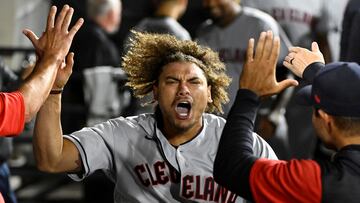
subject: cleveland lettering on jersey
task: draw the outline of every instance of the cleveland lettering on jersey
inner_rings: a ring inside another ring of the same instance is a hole
[[[146,163],[140,164],[134,167],[134,171],[137,176],[143,185],[147,187],[151,185],[155,186],[159,184],[164,185],[170,181],[174,183],[179,183],[179,177],[178,172],[171,167],[167,167],[169,166],[163,161],[158,161],[154,163],[152,167],[151,167]]]
[[[219,185],[214,181],[213,177],[204,177],[199,175],[193,176],[195,175],[187,175],[182,178],[182,187],[181,196],[185,197],[186,199],[201,200],[217,202],[228,203],[235,203],[237,197],[236,194]]]
[[[181,178],[181,184],[180,195],[187,199],[226,203],[235,203],[237,198],[236,194],[217,184],[214,180],[212,176],[207,177],[193,174],[185,175]],[[180,178],[180,174],[174,169],[170,167],[163,161],[157,161],[152,165],[145,163],[139,164],[134,167],[134,171],[140,182],[146,187],[161,185],[164,185],[170,182],[175,183],[179,183]]]
[[[312,24],[313,20],[313,16],[309,13],[295,9],[287,8],[274,8],[271,10],[271,14],[278,22],[285,21],[295,22],[304,23],[310,25]]]

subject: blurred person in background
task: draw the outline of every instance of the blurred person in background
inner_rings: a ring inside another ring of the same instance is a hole
[[[307,0],[303,1],[281,0],[241,0],[243,5],[259,9],[271,15],[281,26],[286,33],[289,39],[294,46],[299,46],[307,48],[310,48],[313,41],[317,41],[327,63],[332,61],[332,57],[329,44],[328,34],[333,28],[333,20],[331,12],[334,12],[334,7],[329,10],[326,4],[331,4],[332,1],[324,0]],[[288,125],[288,134],[290,146],[291,156],[298,158],[310,158],[314,156],[321,156],[327,154],[322,152],[320,149],[322,148],[316,136],[310,120],[305,118],[311,117],[311,109],[296,104],[294,97],[292,97],[286,109],[286,118]],[[307,86],[307,81],[301,80],[299,86],[294,89],[296,91],[306,84]]]
[[[282,34],[282,30],[276,21],[269,15],[257,9],[247,7],[243,7],[239,4],[241,0],[203,0],[203,7],[209,12],[211,19],[206,21],[199,29],[197,35],[197,41],[201,44],[206,45],[218,51],[221,59],[226,65],[227,74],[234,79],[233,80],[228,90],[230,99],[230,102],[225,105],[223,117],[226,117],[235,98],[237,90],[237,86],[239,79],[239,75],[242,71],[248,39],[253,36],[257,36],[264,31],[272,30],[276,36],[281,35],[281,52],[282,58],[285,58],[288,49],[286,44],[287,36]],[[262,115],[259,119],[256,131],[271,145],[278,156],[283,159],[289,158],[290,153],[287,132],[287,125],[284,115],[286,106],[293,89],[289,89],[280,96],[264,105],[261,111]],[[287,71],[285,71],[281,77],[286,78]],[[283,65],[279,63],[279,68]],[[286,70],[280,68],[278,70]]]
[[[120,0],[88,0],[86,3],[86,12],[88,21],[85,22],[83,27],[75,38],[70,51],[77,53],[74,59],[74,71],[63,94],[63,105],[62,120],[64,125],[63,128],[64,132],[70,132],[80,129],[86,125],[88,109],[85,104],[84,97],[84,92],[83,88],[84,84],[84,80],[83,71],[88,68],[93,68],[99,66],[108,66],[119,67],[120,63],[120,55],[114,43],[110,39],[108,35],[117,31],[121,21],[121,9],[122,9]]]
[[[359,49],[360,41],[360,5],[360,0],[350,0],[347,5],[346,8],[342,24],[341,49],[340,56],[340,60],[345,61],[351,61],[355,62],[360,63],[360,53]]]

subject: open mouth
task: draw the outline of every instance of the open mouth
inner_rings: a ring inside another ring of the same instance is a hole
[[[178,103],[175,109],[180,118],[184,118],[182,119],[188,118],[189,114],[190,116],[191,104],[188,102],[181,102],[179,103]]]

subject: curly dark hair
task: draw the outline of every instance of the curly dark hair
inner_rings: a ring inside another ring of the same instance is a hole
[[[211,93],[213,102],[208,104],[206,112],[216,112],[223,113],[221,105],[229,101],[228,94],[226,90],[232,80],[225,74],[225,65],[220,60],[218,54],[207,47],[200,46],[195,42],[188,40],[179,40],[173,36],[165,34],[154,34],[132,31],[134,35],[130,40],[129,50],[123,58],[122,66],[124,70],[128,75],[128,81],[126,85],[132,88],[136,97],[141,98],[152,92],[153,85],[156,85],[163,66],[169,63],[177,61],[185,61],[194,63],[203,70],[207,79],[208,85],[211,85]]]

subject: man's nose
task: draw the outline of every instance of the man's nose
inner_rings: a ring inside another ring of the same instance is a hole
[[[188,88],[186,84],[182,82],[183,83],[180,83],[178,91],[178,96],[186,96],[190,94],[189,88]]]

